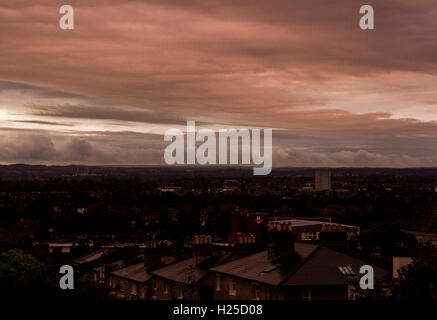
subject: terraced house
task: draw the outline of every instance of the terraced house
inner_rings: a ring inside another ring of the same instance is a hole
[[[153,276],[153,299],[175,299],[260,300],[329,300],[333,299],[338,300],[356,299],[358,295],[358,283],[360,276],[359,271],[362,265],[368,265],[368,263],[329,248],[315,244],[295,241],[296,236],[292,230],[292,223],[277,221],[269,225],[267,249],[253,253],[238,256],[230,253],[215,255],[211,251],[211,242],[205,242],[198,246],[193,247],[194,257],[151,272]],[[390,273],[386,270],[373,265],[376,282],[381,281]]]

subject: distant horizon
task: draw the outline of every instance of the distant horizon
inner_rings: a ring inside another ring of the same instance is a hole
[[[248,170],[252,169],[253,165],[173,165],[171,166],[163,164],[161,165],[152,165],[154,164],[146,165],[116,165],[118,164],[111,165],[75,164],[38,164],[16,163],[9,164],[0,164],[0,167],[15,166],[23,166],[36,167],[40,166],[45,167],[86,167],[119,168],[156,168],[179,169],[187,168],[190,169],[227,169],[225,168],[234,169],[241,169]],[[368,167],[364,166],[358,167],[345,166],[341,167],[330,167],[316,166],[312,167],[288,166],[273,166],[274,169],[392,169],[396,170],[421,169],[437,169],[437,166],[421,167]]]

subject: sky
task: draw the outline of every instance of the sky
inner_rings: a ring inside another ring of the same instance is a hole
[[[163,140],[164,131],[171,128],[185,128],[187,120],[194,120],[201,128],[273,128],[273,162],[274,166],[373,167],[410,167],[437,166],[437,6],[434,0],[312,0],[171,0],[71,0],[67,3],[57,0],[1,0],[0,8],[0,163],[115,165],[146,165],[163,164],[164,149],[169,144]],[[75,17],[75,30],[59,29],[59,8],[64,4],[73,5]],[[375,30],[359,29],[360,7],[364,4],[372,5],[375,12]]]

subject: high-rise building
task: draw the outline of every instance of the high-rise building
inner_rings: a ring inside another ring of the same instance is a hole
[[[331,173],[329,168],[321,168],[315,170],[315,190],[318,191],[323,191],[328,190],[328,192],[331,188]]]

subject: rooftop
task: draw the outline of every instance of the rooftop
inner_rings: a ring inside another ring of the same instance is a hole
[[[310,220],[298,219],[292,218],[288,219],[280,218],[276,220],[271,220],[270,223],[274,222],[287,223],[291,223],[294,229],[295,228],[299,228],[297,229],[313,226],[320,226],[324,225],[331,226],[336,226],[340,225],[344,231],[359,231],[359,227],[350,225],[334,223],[326,221]]]
[[[285,263],[273,262],[269,260],[267,250],[227,263],[211,269],[213,271],[234,276],[272,285],[279,285],[294,271],[317,249],[317,245],[302,243],[295,243],[295,255],[291,256]]]
[[[288,286],[319,285],[342,285],[347,283],[351,276],[359,275],[360,268],[364,265],[369,265],[369,263],[363,261],[339,252],[338,252],[326,247],[319,247],[315,253],[293,274],[285,281],[283,285]],[[373,266],[375,279],[381,279],[390,272],[375,266]],[[352,272],[344,272],[341,270],[345,267]]]
[[[186,259],[158,269],[149,272],[150,274],[174,281],[187,284],[197,283],[203,285],[207,285],[212,284],[211,280],[206,277],[210,269],[228,262],[235,260],[253,253],[253,251],[248,253],[242,252],[229,252],[223,251],[210,257],[196,265],[195,266],[192,258]]]
[[[150,274],[181,283],[190,284],[198,281],[204,277],[208,271],[198,267],[193,264],[193,258],[188,259],[174,263],[170,265],[150,272]]]
[[[143,283],[147,281],[151,278],[151,275],[147,273],[143,262],[141,262],[117,270],[110,273],[112,275],[122,278],[138,282]]]
[[[342,285],[347,283],[351,276],[359,274],[360,266],[369,264],[368,263],[325,247],[320,247],[316,245],[296,242],[295,247],[295,254],[287,259],[280,262],[269,261],[266,250],[211,269],[213,271],[237,277],[272,285],[298,286],[307,285]],[[379,279],[389,273],[388,271],[374,266],[375,278]],[[346,269],[349,272],[341,272]]]

